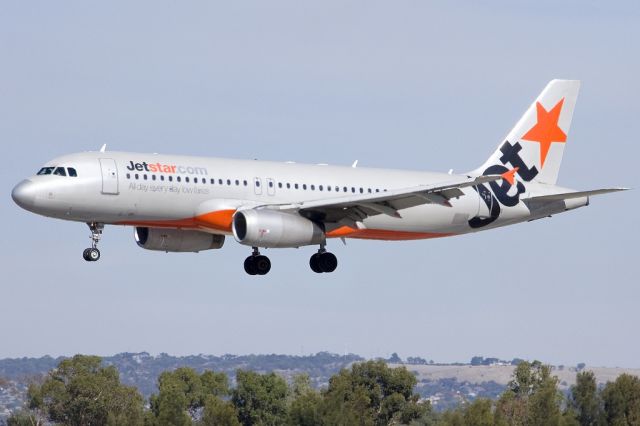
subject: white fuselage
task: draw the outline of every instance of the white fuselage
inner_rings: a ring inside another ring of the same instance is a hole
[[[78,172],[75,177],[56,174],[36,175],[18,185],[14,191],[14,200],[24,208],[42,215],[74,221],[201,230],[212,233],[231,234],[231,229],[215,221],[210,227],[207,220],[195,220],[220,211],[229,212],[266,205],[295,203],[386,191],[450,181],[453,176],[441,173],[258,161],[120,152],[89,152],[62,156],[47,163],[45,167],[73,168]],[[327,236],[397,240],[427,238],[454,235],[525,221],[566,210],[570,206],[562,205],[551,210],[533,211],[521,201],[531,196],[563,192],[563,188],[528,182],[520,202],[510,207],[502,206],[500,213],[488,226],[471,227],[468,222],[474,218],[487,218],[491,216],[490,205],[479,196],[475,188],[469,187],[462,190],[465,195],[450,200],[450,206],[427,204],[403,209],[399,218],[383,214],[368,217],[357,223],[357,230],[347,234],[336,230],[340,225],[326,227]],[[586,198],[572,207],[586,204]]]

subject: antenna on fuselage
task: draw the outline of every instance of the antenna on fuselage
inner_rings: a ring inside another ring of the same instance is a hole
[[[106,150],[107,145],[106,143],[101,146],[103,147],[101,147],[99,152],[104,153]]]

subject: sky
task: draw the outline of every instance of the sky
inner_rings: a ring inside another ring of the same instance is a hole
[[[590,206],[548,219],[459,237],[411,242],[331,241],[329,247],[340,259],[334,274],[313,274],[307,261],[316,248],[268,250],[273,266],[266,277],[246,276],[241,265],[250,250],[229,238],[222,250],[188,254],[148,252],[136,246],[131,228],[107,227],[100,246],[102,257],[96,264],[83,261],[81,254],[90,241],[86,225],[45,218],[22,210],[9,198],[13,186],[62,153],[97,150],[104,143],[112,150],[337,164],[421,170],[463,172],[480,166],[550,79],[580,79],[582,83],[558,184],[577,189],[623,186],[638,188],[640,67],[640,5],[636,2],[566,1],[511,2],[343,1],[274,1],[4,2],[0,4],[0,140],[4,161],[0,171],[1,205],[0,358],[85,353],[108,355],[121,351],[184,354],[353,352],[368,357],[419,356],[439,362],[467,361],[474,355],[541,360],[552,364],[640,367],[640,291],[637,216],[640,206],[637,190],[593,198]]]

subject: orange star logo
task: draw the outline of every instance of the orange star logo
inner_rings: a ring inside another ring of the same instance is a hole
[[[558,121],[564,100],[563,97],[549,112],[538,102],[536,102],[537,118],[537,122],[526,134],[522,136],[522,139],[540,143],[540,159],[541,167],[543,167],[552,142],[566,143],[566,135],[558,125]]]

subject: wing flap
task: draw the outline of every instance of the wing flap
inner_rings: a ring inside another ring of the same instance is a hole
[[[526,199],[532,201],[559,201],[578,198],[604,194],[609,193],[627,190],[630,188],[604,188],[600,189],[585,191],[581,191],[565,193],[551,194],[550,195],[534,196]]]

